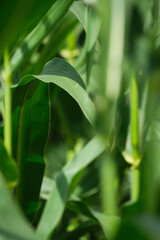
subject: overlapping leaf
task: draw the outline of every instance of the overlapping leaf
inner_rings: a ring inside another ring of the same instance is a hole
[[[73,185],[77,184],[76,178],[80,172],[106,149],[106,143],[103,138],[98,137],[96,137],[90,141],[73,159],[73,160],[66,165],[62,170],[58,176],[54,185],[50,196],[47,202],[42,215],[40,222],[38,226],[37,233],[43,239],[47,238],[52,232],[55,228],[59,222],[62,216],[63,212],[64,211],[66,202],[68,198]]]
[[[43,17],[42,19],[38,18],[39,22],[35,27],[24,39],[22,38],[20,43],[17,47],[10,61],[10,70],[12,73],[17,71],[25,63],[32,54],[35,49],[35,48],[39,46],[43,40],[50,32],[67,12],[69,7],[73,2],[75,0],[57,0],[55,3],[55,0],[52,0],[54,4],[51,7],[48,11],[45,16],[43,16],[44,12],[42,7],[42,9],[38,8],[36,9],[40,10],[40,16]],[[19,14],[15,11],[13,11],[13,15],[15,14],[16,19],[16,23],[20,24],[21,28],[21,32],[23,30],[24,32],[25,26],[24,21],[21,21],[21,18],[18,18]],[[10,29],[17,30],[13,35],[13,37],[17,40],[18,40],[17,35],[19,36],[19,32],[15,26],[10,27],[13,24],[18,25],[11,21],[9,25],[9,29],[5,28],[4,28],[7,33]],[[0,56],[5,47],[9,47],[9,43],[12,42],[12,38],[9,37],[10,35],[6,37],[5,33],[4,36],[4,40],[9,39],[8,41],[4,43],[0,49]],[[25,5],[23,0],[21,0],[19,4],[21,8],[29,11],[29,9],[25,9]],[[51,0],[46,2],[49,7],[51,2]],[[37,6],[37,0],[35,6],[33,7],[37,7]],[[33,1],[29,1],[29,3],[33,3]],[[12,10],[13,5],[11,8],[11,13],[13,9]],[[21,15],[26,17],[25,14]],[[6,14],[4,10],[2,11]],[[44,3],[43,2],[43,7],[44,7]],[[3,22],[2,27],[4,24]],[[20,10],[22,9],[17,9]]]
[[[48,85],[38,81],[39,80],[35,80],[24,86],[17,86],[13,91],[13,110],[12,117],[13,139],[13,157],[17,160],[19,167],[20,174],[19,179],[18,192],[17,192],[19,201],[28,216],[31,217],[33,216],[39,204],[39,193],[44,172],[44,151],[46,143],[48,137],[49,125],[49,98]]]
[[[108,216],[96,211],[87,205],[84,201],[73,194],[72,194],[70,198],[68,199],[67,204],[67,208],[79,214],[82,214],[92,220],[92,222],[101,226],[105,234],[108,239],[113,239],[114,233],[120,222],[120,218],[116,216]],[[49,200],[50,193],[51,193],[55,183],[55,181],[49,178],[44,177],[41,192],[41,197],[47,200],[48,198]]]
[[[34,27],[43,16],[49,8],[56,0],[43,1],[31,0],[27,1],[21,0],[16,0],[14,1],[10,0],[8,1],[2,1],[1,4],[0,13],[1,17],[0,22],[1,40],[0,53],[0,57],[1,59],[1,54],[3,54],[3,49],[6,47],[13,46],[19,39],[22,35],[22,34],[27,33]],[[37,9],[37,3],[39,7]]]
[[[97,41],[98,37],[100,29],[101,21],[97,14],[91,9],[84,6],[81,1],[75,1],[70,8],[71,11],[77,18],[82,25],[87,34],[86,37],[85,47],[86,63],[86,70],[87,86],[89,83],[90,75],[93,64],[93,58],[94,50],[96,43],[96,41],[98,46],[99,46]]]
[[[96,211],[83,202],[82,200],[77,197],[73,195],[69,200],[67,204],[68,207],[72,210],[78,213],[83,214],[89,218],[92,219],[93,222],[97,222],[102,228],[105,234],[108,239],[113,239],[114,233],[120,222],[120,218],[116,216],[107,216],[97,211]]]
[[[77,102],[81,108],[84,114],[93,126],[94,124],[96,115],[96,111],[93,103],[89,97],[85,89],[85,85],[83,81],[80,76],[72,66],[62,59],[55,58],[48,63],[47,63],[43,70],[40,74],[35,76],[37,78],[42,81],[46,83],[53,83],[57,85],[69,93]],[[20,83],[23,84],[23,82]]]

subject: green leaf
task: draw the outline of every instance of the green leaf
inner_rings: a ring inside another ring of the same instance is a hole
[[[26,72],[30,74],[31,72],[36,74],[40,72],[43,68],[46,62],[47,62],[57,55],[56,54],[60,51],[66,40],[67,35],[74,29],[78,22],[78,21],[74,15],[70,12],[68,12],[63,18],[49,34],[47,37],[47,41],[44,43],[43,41],[43,48],[41,52],[36,52],[38,58],[32,65],[26,66],[25,73],[24,71],[23,74],[24,76]],[[53,45],[54,47],[54,48],[52,47]]]
[[[34,240],[38,239],[35,234],[31,228],[31,227],[22,214],[17,206],[14,202],[10,193],[5,184],[3,177],[2,176],[0,172],[0,191],[1,195],[0,200],[0,239],[3,240]]]
[[[87,14],[86,10],[87,10],[83,3],[79,1],[75,1],[70,8],[70,10],[77,18],[84,28],[86,32],[87,30],[87,25],[86,12]]]
[[[10,47],[14,46],[21,36],[26,34],[33,29],[40,20],[56,0],[49,0],[44,2],[43,0],[30,0],[26,1],[22,0],[14,0],[16,1],[8,0],[10,1],[5,1],[1,2],[0,15],[1,15],[0,22],[1,41],[0,52],[0,58],[2,57],[3,51],[5,47]],[[37,6],[38,3],[38,8]]]
[[[85,85],[79,74],[76,71],[70,64],[63,60],[61,59],[55,58],[46,64],[43,70],[39,75],[35,75],[34,77],[35,77],[42,81],[46,83],[53,83],[64,89],[66,91],[76,100],[83,112],[86,117],[90,122],[93,126],[95,119],[96,115],[96,111],[93,103],[90,99],[85,89]],[[20,83],[23,84],[23,81]],[[26,79],[24,82],[25,83]]]
[[[40,195],[42,199],[48,200],[50,194],[54,186],[55,182],[56,181],[52,179],[45,176],[44,175],[41,187],[41,190]]]
[[[93,212],[94,216],[96,217],[100,224],[105,234],[108,239],[114,239],[114,237],[116,233],[120,222],[120,218],[116,216],[107,216],[101,213],[97,212]]]
[[[44,161],[44,152],[46,143],[48,138],[49,124],[49,112],[50,108],[49,103],[49,97],[48,84],[45,84],[37,80],[33,80],[28,84],[24,86],[18,85],[13,91],[13,111],[12,115],[13,143],[13,155],[17,162],[19,166],[20,175],[19,178],[19,183],[17,192],[19,201],[27,216],[32,218],[35,212],[39,205],[39,194],[45,166]]]
[[[93,56],[95,48],[95,45],[97,41],[100,29],[101,22],[99,16],[98,18],[98,14],[94,11],[92,9],[88,8],[88,19],[87,28],[86,45],[86,71],[87,85],[89,84],[90,76],[93,64]]]
[[[89,206],[79,198],[73,195],[72,195],[67,204],[67,207],[73,211],[79,213],[79,214],[83,214],[93,221],[93,222],[97,222],[101,227],[103,230],[103,231],[108,239],[113,239],[113,235],[114,236],[118,226],[120,222],[120,218],[116,216],[108,216],[96,211]]]
[[[100,29],[101,21],[97,14],[90,8],[86,8],[83,3],[79,1],[75,1],[70,8],[70,10],[77,18],[82,25],[86,33],[86,38],[84,46],[85,49],[84,50],[85,54],[82,56],[86,56],[86,62],[87,60],[86,68],[87,86],[89,83],[89,81],[91,70],[93,63],[93,59],[94,49],[97,41],[98,48],[99,46],[97,40]]]
[[[59,222],[62,216],[63,212],[65,208],[65,205],[70,193],[70,189],[71,189],[73,184],[75,184],[74,181],[79,173],[84,169],[106,149],[106,142],[102,138],[97,136],[93,139],[74,157],[72,161],[71,161],[66,165],[64,167],[58,176],[54,185],[52,191],[44,209],[43,213],[38,226],[37,230],[37,234],[43,238],[45,239],[45,238],[49,237],[51,233],[52,233]]]
[[[73,2],[75,0],[57,0],[52,6],[46,14],[38,24],[23,40],[17,48],[10,61],[10,70],[12,73],[16,72],[19,68],[23,66],[23,65],[32,54],[36,47],[38,47],[42,41],[51,31],[66,13],[67,13],[68,9]]]
[[[15,162],[8,154],[5,148],[2,140],[0,138],[0,171],[3,175],[5,179],[6,180],[9,187],[12,187],[16,185],[18,181],[18,174],[17,167]]]

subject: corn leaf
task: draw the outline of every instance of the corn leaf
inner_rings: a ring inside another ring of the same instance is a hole
[[[45,1],[39,0],[30,0],[26,1],[22,0],[16,0],[14,1],[10,0],[8,1],[1,1],[0,16],[1,14],[0,23],[1,40],[0,53],[0,58],[2,57],[3,51],[5,47],[12,47],[19,39],[22,35],[25,35],[35,27],[36,25],[56,0],[50,0],[43,2]],[[38,3],[38,8],[37,6]]]
[[[46,64],[43,70],[39,75],[35,75],[36,78],[46,83],[53,83],[57,85],[66,91],[76,100],[83,112],[86,117],[90,122],[93,126],[95,119],[96,115],[96,111],[93,103],[89,97],[85,89],[85,85],[83,81],[80,76],[72,66],[63,60],[56,58],[55,58]]]
[[[38,58],[36,62],[28,67],[27,65],[25,72],[23,74],[24,76],[26,72],[30,74],[31,72],[36,74],[40,72],[43,68],[46,63],[54,57],[56,56],[56,55],[61,49],[65,41],[68,34],[74,29],[78,22],[78,21],[74,15],[70,12],[68,12],[56,26],[51,32],[47,37],[47,42],[48,43],[44,44],[44,48],[41,52],[41,54],[38,54]],[[54,47],[54,48],[52,47],[53,45]]]
[[[89,84],[90,76],[93,64],[93,58],[95,47],[96,41],[97,41],[100,29],[101,22],[100,19],[96,13],[92,9],[88,9],[87,13],[88,13],[87,33],[86,42],[86,73],[87,85]]]
[[[75,0],[57,0],[48,11],[46,14],[33,30],[28,34],[26,38],[23,39],[23,40],[17,48],[10,60],[10,70],[12,73],[16,72],[19,68],[23,66],[23,65],[32,54],[36,47],[38,47],[42,41],[51,31],[66,13],[67,13],[68,9],[73,2]]]
[[[50,236],[51,232],[52,233],[59,222],[62,216],[63,212],[65,208],[65,205],[70,193],[70,189],[72,189],[72,186],[75,185],[76,178],[81,171],[95,159],[106,149],[106,145],[105,141],[101,138],[97,136],[88,143],[73,159],[73,160],[66,165],[64,167],[61,171],[56,180],[49,198],[44,209],[43,213],[38,226],[37,231],[38,236],[44,239]]]
[[[67,204],[67,208],[74,212],[79,213],[77,214],[82,214],[90,219],[93,223],[94,224],[100,225],[104,233],[108,239],[113,239],[114,234],[120,222],[120,218],[116,216],[108,216],[95,210],[89,206],[80,198],[73,194],[72,194],[70,198],[68,199]],[[50,198],[49,197],[53,189],[55,182],[54,180],[46,177],[44,177],[41,190],[41,197],[46,200]]]
[[[89,83],[90,75],[93,63],[93,59],[94,49],[97,42],[98,47],[99,46],[97,41],[100,29],[101,21],[98,15],[99,14],[96,14],[94,10],[86,7],[79,1],[75,1],[70,8],[70,10],[77,18],[82,25],[86,33],[85,48],[85,52],[84,56],[86,57],[86,72],[87,86]]]
[[[48,137],[49,125],[49,99],[48,84],[45,84],[36,80],[35,80],[24,86],[17,86],[13,91],[13,110],[12,117],[13,139],[13,156],[17,161],[19,168],[20,174],[19,179],[19,183],[17,192],[19,201],[21,206],[24,210],[27,216],[32,218],[39,205],[39,194],[45,166],[44,161],[44,153],[46,142]]]
[[[70,8],[70,10],[77,18],[84,28],[85,31],[87,31],[87,21],[86,16],[87,10],[83,3],[79,1],[75,1]]]
[[[72,195],[67,204],[67,207],[73,211],[79,213],[79,214],[83,214],[93,221],[93,222],[97,222],[101,227],[103,230],[105,234],[108,239],[113,239],[114,233],[120,222],[120,218],[116,216],[108,216],[96,211],[90,207],[84,202],[79,198],[73,195]]]
[[[3,240],[34,240],[38,239],[36,235],[25,218],[24,217],[14,201],[13,200],[11,194],[7,188],[7,187],[1,174],[0,172],[0,191],[1,195],[0,200],[0,239]]]

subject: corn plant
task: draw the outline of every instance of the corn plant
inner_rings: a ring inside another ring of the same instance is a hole
[[[160,209],[159,205],[160,195],[160,166],[159,162],[160,150],[160,119],[159,96],[160,86],[159,82],[160,36],[160,2],[156,0],[51,0],[44,1],[37,0],[10,0],[1,2],[0,15],[0,78],[1,82],[0,97],[0,240],[63,240],[71,239],[90,240],[94,239],[119,240],[123,239],[150,240],[160,240]]]

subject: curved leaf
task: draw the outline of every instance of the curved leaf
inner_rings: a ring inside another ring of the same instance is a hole
[[[77,18],[82,25],[85,31],[87,31],[87,23],[86,14],[86,10],[87,10],[83,3],[79,1],[75,1],[70,8],[70,10]]]
[[[112,239],[120,222],[120,218],[116,216],[110,216],[104,215],[104,214],[97,211],[96,211],[89,206],[80,198],[72,194],[68,201],[67,202],[67,208],[68,208],[74,212],[85,215],[87,217],[92,220],[93,223],[95,224],[99,224],[103,230],[103,231],[108,239]],[[49,197],[55,183],[55,181],[49,178],[45,177],[44,177],[42,186],[41,191],[41,196],[42,198],[47,200]]]
[[[113,239],[113,237],[120,222],[120,218],[116,216],[110,216],[104,215],[104,214],[97,211],[96,211],[90,207],[84,202],[79,198],[73,195],[72,195],[67,204],[68,208],[75,212],[82,214],[83,214],[93,221],[93,222],[97,222],[101,227],[107,238],[108,239]]]
[[[106,142],[101,138],[97,136],[88,143],[73,159],[73,160],[68,163],[62,170],[58,176],[55,183],[54,183],[52,191],[50,197],[47,202],[45,207],[37,229],[37,234],[44,239],[50,236],[50,235],[55,228],[59,222],[62,216],[63,212],[65,208],[65,205],[70,193],[71,187],[74,182],[74,180],[82,170],[86,167],[106,149]]]
[[[52,60],[47,64],[45,66],[42,72],[38,75],[34,75],[36,78],[46,83],[53,83],[64,89],[66,91],[75,99],[81,108],[84,114],[93,126],[94,124],[96,115],[96,111],[93,103],[85,90],[85,85],[79,74],[76,71],[70,64],[63,60],[61,59],[55,58]],[[20,83],[23,84],[23,81]]]
[[[92,9],[85,7],[83,3],[79,1],[75,1],[70,8],[70,10],[77,18],[82,25],[86,33],[87,33],[85,42],[85,46],[86,66],[86,72],[87,84],[88,86],[89,82],[91,70],[93,63],[93,56],[96,43],[97,41],[97,49],[99,49],[100,48],[97,40],[98,38],[99,33],[101,24],[101,21],[98,15]]]

